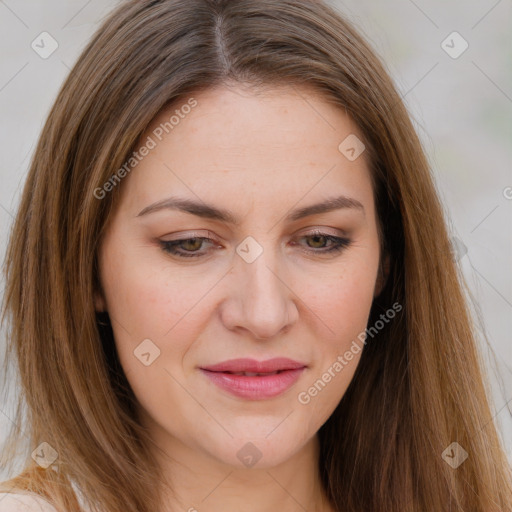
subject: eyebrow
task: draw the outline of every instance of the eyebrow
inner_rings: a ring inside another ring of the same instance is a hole
[[[186,212],[201,217],[220,221],[237,226],[241,223],[230,211],[200,202],[186,198],[175,197],[171,197],[152,204],[144,208],[136,217],[139,217],[165,209],[178,210]],[[286,218],[286,221],[295,221],[306,217],[320,214],[340,209],[354,209],[359,210],[365,213],[363,204],[355,199],[341,195],[341,196],[330,198],[322,202],[293,210]]]

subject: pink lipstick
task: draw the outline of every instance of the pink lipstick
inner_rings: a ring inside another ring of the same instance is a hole
[[[287,391],[298,379],[308,365],[286,358],[275,358],[260,362],[253,359],[235,359],[199,368],[212,382],[220,388],[236,396],[252,400],[258,400],[275,397]]]

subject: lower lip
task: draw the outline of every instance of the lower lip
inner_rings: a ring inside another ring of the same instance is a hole
[[[283,371],[274,375],[262,376],[246,376],[220,372],[214,372],[202,369],[201,370],[210,380],[220,388],[230,393],[235,396],[253,400],[258,400],[270,398],[280,395],[289,389],[299,378],[305,367],[296,369]]]

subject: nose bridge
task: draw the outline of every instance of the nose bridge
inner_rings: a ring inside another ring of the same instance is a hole
[[[269,242],[263,244],[248,236],[237,248],[237,254],[234,265],[234,271],[238,297],[241,310],[236,320],[240,327],[244,327],[252,332],[254,336],[261,338],[273,336],[279,332],[290,320],[290,307],[293,307],[290,291],[282,274],[282,268],[279,251]]]
[[[247,294],[253,300],[258,300],[258,303],[264,304],[271,300],[277,300],[283,293],[283,284],[279,269],[278,258],[273,249],[267,248],[251,263],[244,260],[238,262],[242,278],[248,287]]]

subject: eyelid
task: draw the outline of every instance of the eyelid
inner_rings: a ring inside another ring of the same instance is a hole
[[[301,236],[320,235],[324,236],[326,235],[338,237],[343,237],[347,238],[351,235],[345,230],[337,228],[323,227],[318,227],[316,226],[314,227],[303,228],[306,230],[299,232],[297,236]]]
[[[352,239],[344,235],[337,235],[329,234],[326,229],[317,228],[302,234],[297,234],[294,238],[300,239],[305,238],[318,237],[325,238],[333,244],[330,248],[320,248],[319,250],[311,249],[302,249],[304,253],[318,255],[319,257],[328,256],[336,256],[352,245]],[[209,236],[197,236],[198,233],[186,235],[181,238],[170,240],[158,240],[158,243],[165,252],[180,260],[187,260],[192,257],[191,262],[195,259],[200,260],[210,255],[210,251],[203,252],[199,251],[186,251],[180,252],[179,248],[175,249],[170,247],[178,247],[180,243],[195,239],[207,242],[211,245],[215,245],[216,241],[211,235],[211,231],[207,230]],[[293,241],[294,246],[299,244]]]
[[[297,233],[294,237],[307,236],[326,236],[343,237],[347,238],[350,236],[347,231],[337,228],[314,226],[316,227],[307,227]],[[219,243],[221,238],[213,234],[210,230],[204,229],[198,229],[200,230],[195,230],[180,232],[178,238],[173,238],[167,239],[165,236],[159,239],[163,242],[168,242],[188,240],[192,238],[202,238],[204,237],[209,238]]]
[[[316,227],[303,228],[305,229],[294,235],[294,238],[317,236],[347,239],[351,238],[346,231],[338,228],[320,227],[316,226]],[[195,238],[205,238],[210,239],[210,243],[214,243],[221,244],[221,240],[208,229],[195,229],[197,230],[187,231],[180,233],[178,238],[160,238],[158,242],[162,243],[183,242]]]
[[[178,238],[167,238],[165,236],[158,239],[163,242],[168,242],[188,240],[194,238],[210,238],[214,240],[218,241],[219,237],[215,236],[210,230],[200,229],[198,230],[194,230],[190,231],[180,232]],[[172,235],[174,236],[177,234],[175,233]]]

